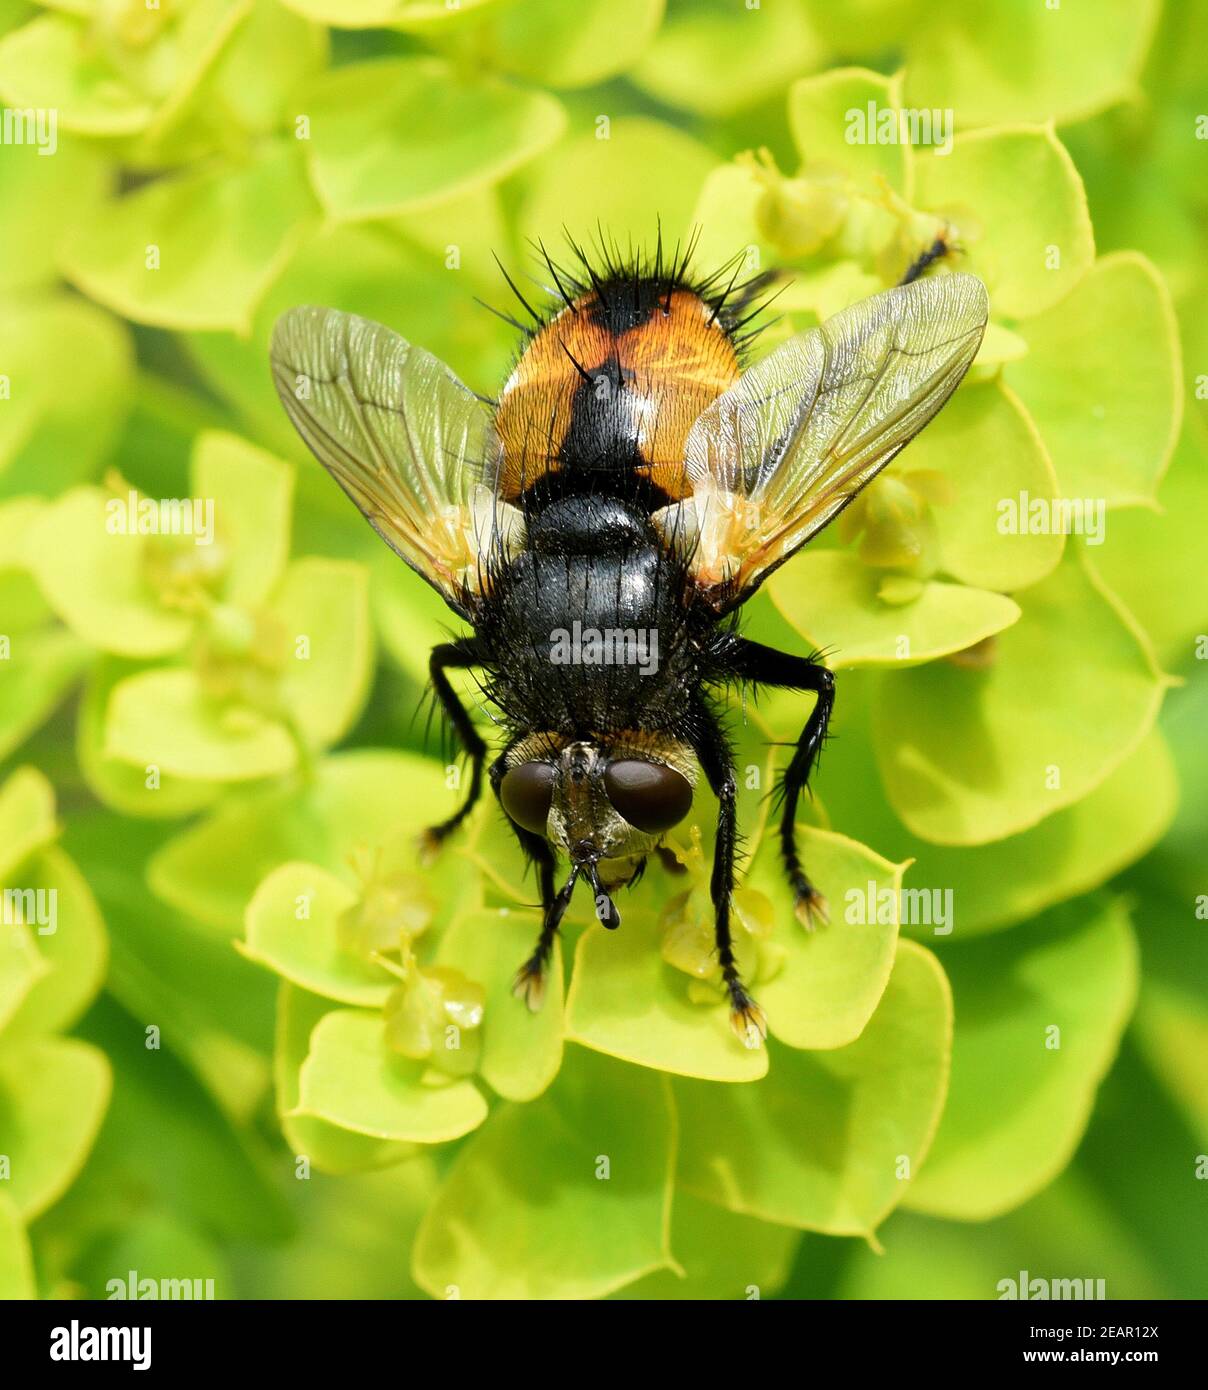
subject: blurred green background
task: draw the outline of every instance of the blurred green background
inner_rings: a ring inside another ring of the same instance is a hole
[[[1104,1279],[1108,1297],[1204,1297],[1208,1191],[1208,597],[1201,530],[1208,515],[1208,111],[1205,0],[680,0],[56,0],[43,6],[0,0],[0,1212],[0,1294],[106,1297],[116,1280],[212,1280],[217,1297],[996,1298],[1017,1277]],[[738,899],[744,962],[772,1024],[768,1050],[749,1054],[730,1037],[711,972],[704,881],[711,811],[676,843],[688,877],[650,873],[608,938],[576,903],[563,946],[568,984],[532,1019],[507,993],[536,928],[532,890],[493,805],[433,867],[416,861],[414,832],[452,807],[458,767],[422,712],[427,651],[456,621],[372,535],[290,431],[267,374],[267,336],[279,311],[305,301],[366,314],[436,353],[479,392],[496,393],[517,350],[516,334],[474,301],[516,312],[492,256],[541,299],[533,238],[564,256],[563,233],[649,247],[657,226],[668,242],[698,232],[695,265],[791,271],[754,354],[894,281],[939,233],[990,290],[993,319],[977,364],[949,407],[865,498],[749,605],[750,631],[787,649],[833,648],[839,703],[804,833],[833,920],[811,937],[796,924],[764,831],[772,776],[806,714],[799,696],[733,709],[750,868]],[[213,540],[139,532],[140,499],[195,499]],[[1078,499],[1102,529],[1066,536],[1049,525],[1056,498]]]

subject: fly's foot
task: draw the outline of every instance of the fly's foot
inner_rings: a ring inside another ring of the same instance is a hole
[[[757,1050],[767,1037],[767,1021],[763,1010],[747,991],[739,979],[734,978],[727,981],[727,990],[730,1001],[730,1026],[743,1045],[751,1050]]]
[[[826,897],[801,875],[795,875],[792,882],[795,898],[795,915],[805,930],[814,931],[818,925],[829,925],[829,906]]]
[[[420,832],[416,839],[417,854],[422,867],[430,867],[435,863],[452,827],[443,824],[429,827]]]
[[[544,1002],[547,974],[547,956],[539,949],[517,971],[513,985],[513,995],[525,1003],[530,1012],[537,1013]]]

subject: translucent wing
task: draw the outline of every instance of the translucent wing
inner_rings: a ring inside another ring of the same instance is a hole
[[[875,295],[788,341],[749,371],[699,416],[684,446],[691,496],[654,514],[667,541],[686,551],[697,590],[722,613],[742,603],[764,579],[843,509],[939,411],[956,388],[978,351],[989,312],[986,290],[980,279],[965,273],[931,277]]]
[[[271,344],[272,369],[279,396],[299,434],[380,535],[407,562],[463,614],[490,578],[492,553],[509,553],[524,531],[519,511],[496,498],[501,453],[490,409],[439,360],[383,326],[351,314],[304,305],[287,311],[276,323]]]

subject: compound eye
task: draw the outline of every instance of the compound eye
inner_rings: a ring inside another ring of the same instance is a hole
[[[556,769],[547,762],[532,761],[515,766],[505,774],[500,785],[500,796],[504,809],[512,820],[523,828],[538,834],[544,834],[553,796]]]
[[[681,774],[667,766],[635,759],[623,759],[610,763],[604,774],[605,790],[614,809],[630,824],[640,831],[653,834],[672,828],[687,815],[692,803],[692,786]]]

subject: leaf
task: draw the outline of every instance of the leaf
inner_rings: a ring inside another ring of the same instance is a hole
[[[1110,506],[1151,505],[1179,434],[1182,411],[1182,384],[1178,331],[1168,290],[1157,271],[1142,255],[1129,252],[1103,257],[1058,306],[1029,320],[1026,326],[1029,356],[1007,367],[1007,377],[1033,416],[1051,454],[1064,497],[1102,499]]]
[[[299,1112],[299,1073],[307,1056],[314,1027],[332,1008],[330,1002],[282,981],[278,996],[276,1049],[273,1057],[278,1110],[285,1138],[299,1156],[307,1157],[322,1171],[344,1174],[391,1166],[423,1151],[416,1145],[372,1138]]]
[[[1208,609],[1200,551],[1203,531],[1202,518],[1208,514],[1208,440],[1187,427],[1178,445],[1170,469],[1159,485],[1157,511],[1141,507],[1113,512],[1109,517],[1110,540],[1096,551],[1096,564],[1106,582],[1132,612],[1153,641],[1163,666],[1177,670],[1196,647],[1196,640],[1205,630],[1204,614]]]
[[[609,1296],[617,1300],[714,1301],[772,1296],[784,1282],[799,1238],[797,1231],[733,1213],[703,1201],[680,1189],[674,1193],[670,1242],[674,1258],[682,1273],[669,1268],[647,1275]]]
[[[172,329],[249,331],[256,304],[281,270],[313,219],[313,204],[297,150],[281,142],[264,146],[256,159],[237,169],[206,170],[159,179],[105,205],[70,241],[63,255],[63,273],[85,293],[136,323]]]
[[[228,1298],[234,1296],[230,1268],[219,1246],[193,1227],[170,1214],[142,1211],[121,1228],[111,1231],[89,1247],[73,1273],[89,1297],[107,1300],[145,1298]]]
[[[1019,617],[1019,606],[1005,596],[985,590],[937,581],[923,581],[919,596],[904,604],[888,604],[878,594],[885,577],[848,551],[818,551],[801,555],[792,566],[783,566],[769,581],[770,596],[787,620],[816,649],[826,649],[832,669],[858,665],[911,666],[960,651],[1010,626]]]
[[[757,990],[773,1036],[790,1047],[804,1049],[837,1049],[856,1040],[875,1015],[892,975],[898,924],[897,902],[904,866],[888,862],[863,845],[830,831],[798,826],[798,841],[807,874],[828,901],[830,921],[810,932],[797,921],[775,841],[766,836],[744,883],[767,894],[775,907],[777,927],[771,943],[785,952],[779,971]]]
[[[1175,770],[1161,734],[1154,729],[1093,792],[1018,834],[980,845],[936,845],[913,836],[896,817],[881,792],[874,753],[867,736],[872,677],[857,682],[846,676],[839,683],[835,720],[842,733],[828,748],[814,789],[824,798],[828,822],[896,859],[913,862],[906,875],[901,930],[921,938],[953,936],[957,941],[1006,927],[1096,887],[1148,852],[1169,826],[1177,799]],[[776,707],[772,731],[782,737],[791,732],[791,720]]]
[[[1132,95],[1156,22],[1159,6],[1152,0],[1105,0],[1096,6],[1020,7],[1011,0],[988,0],[974,9],[946,8],[941,23],[920,23],[906,33],[907,105],[953,108],[963,127],[1019,120],[1069,122],[1085,118]]]
[[[780,253],[769,235],[761,229],[759,214],[767,193],[767,186],[751,163],[730,162],[713,168],[702,182],[688,224],[699,231],[696,258],[699,265],[710,269],[722,265],[744,247],[751,270],[776,264]],[[752,346],[757,357],[766,342],[762,335]],[[793,293],[794,281],[785,290],[786,295]]]
[[[888,78],[864,68],[835,68],[793,83],[788,95],[788,116],[794,142],[805,167],[820,165],[838,169],[875,187],[882,179],[894,190],[909,199],[912,179],[910,145],[904,140],[883,143],[875,138],[876,126],[860,140],[854,139],[853,112],[863,118],[871,103],[879,112],[895,112],[901,105],[901,77]]]
[[[644,117],[611,117],[605,138],[593,132],[570,134],[526,171],[527,195],[518,221],[521,233],[550,243],[563,226],[579,242],[588,242],[596,232],[601,208],[608,209],[608,226],[640,245],[653,246],[660,227],[666,248],[690,233],[690,220],[705,180],[717,163],[709,149],[680,130]],[[647,180],[651,169],[660,169],[657,211],[652,203]]]
[[[37,1296],[32,1255],[27,1235],[15,1206],[6,1197],[0,1196],[0,1300],[32,1300]]]
[[[198,436],[191,467],[194,496],[214,505],[215,542],[221,547],[224,560],[223,598],[230,603],[252,606],[265,600],[282,574],[288,558],[294,473],[291,467],[274,456],[252,446],[237,436],[218,431],[207,431]]]
[[[86,60],[90,46],[87,26],[67,15],[43,15],[9,34],[0,43],[0,95],[11,108],[55,110],[64,128],[92,136],[120,136],[136,132],[146,125],[154,111],[152,101],[105,63]]]
[[[8,150],[0,168],[0,199],[6,207],[19,207],[22,215],[4,218],[0,226],[0,289],[6,296],[17,290],[53,284],[57,277],[57,251],[73,222],[87,219],[108,183],[104,160],[93,146],[66,138],[57,138],[53,157],[44,157],[36,146]],[[4,44],[0,42],[0,82],[2,86]]]
[[[688,1191],[729,1210],[779,1224],[840,1235],[870,1235],[903,1196],[928,1151],[946,1094],[952,1023],[951,997],[944,974],[932,954],[903,940],[882,1002],[861,1037],[844,1048],[816,1054],[774,1047],[769,1076],[749,1087],[722,1087],[694,1081],[674,1082],[683,1133],[678,1182]]]
[[[712,5],[704,7],[674,7],[629,79],[661,102],[702,116],[723,117],[745,108],[783,88],[788,81],[821,65],[824,51],[798,6],[768,5],[759,7]]]
[[[310,454],[288,422],[269,373],[264,370],[273,325],[280,313],[301,303],[333,305],[389,325],[455,366],[462,379],[483,392],[495,391],[507,373],[514,349],[513,332],[474,303],[463,276],[443,271],[449,242],[460,248],[462,266],[481,280],[488,273],[491,294],[499,286],[498,270],[480,239],[488,235],[491,224],[479,222],[469,228],[456,221],[439,243],[440,262],[372,225],[326,228],[299,247],[256,311],[250,338],[230,333],[189,335],[188,348],[217,392],[251,422],[251,432],[286,458],[298,460],[299,525],[306,520],[305,503],[325,507],[322,543],[329,547],[333,516],[344,520],[348,531],[376,545],[371,532]],[[448,202],[422,211],[438,225]],[[296,543],[320,550],[313,540],[299,536]]]
[[[571,9],[560,0],[531,0],[524,6],[500,7],[498,14],[488,14],[485,40],[495,64],[501,69],[535,83],[559,89],[586,87],[628,71],[649,45],[663,18],[665,0],[582,0]]]
[[[312,1030],[309,1053],[300,1071],[298,1112],[375,1139],[431,1144],[457,1139],[479,1126],[487,1116],[487,1104],[473,1082],[462,1080],[431,1086],[422,1080],[426,1065],[399,1056],[386,1047],[383,1016],[361,1010],[335,1010],[323,1016]]]
[[[281,0],[287,7],[295,12],[331,25],[351,29],[388,25],[402,30],[423,33],[457,25],[463,17],[496,5],[499,0],[460,0],[456,6],[451,6],[442,0]]]
[[[704,1007],[689,1000],[686,977],[666,963],[660,955],[663,933],[652,914],[624,910],[622,927],[613,933],[595,922],[579,937],[567,1005],[566,1036],[570,1040],[625,1061],[667,1072],[725,1082],[752,1081],[766,1074],[768,1063],[764,1048],[746,1048],[729,1028],[728,1007],[719,995],[715,1006]]]
[[[85,879],[69,856],[56,847],[44,848],[22,874],[19,882],[8,879],[5,887],[33,891],[37,918],[26,922],[40,962],[35,980],[4,1025],[3,1041],[6,1046],[15,1039],[48,1034],[70,1028],[102,986],[108,958],[107,939],[99,908]],[[50,910],[42,912],[41,904],[47,904]]]
[[[174,1034],[183,1024],[172,1011],[132,1017],[103,994],[78,1027],[110,1060],[116,1077],[111,1104],[87,1167],[64,1200],[61,1217],[69,1230],[91,1229],[102,1218],[121,1229],[149,1207],[163,1210],[227,1243],[281,1242],[289,1233],[289,1214],[268,1154],[247,1129],[236,1130],[193,1073],[173,1052]],[[293,1164],[279,1152],[275,1157],[292,1179]],[[111,922],[117,915],[112,903],[105,904]]]
[[[53,495],[91,478],[113,444],[131,403],[133,349],[127,328],[105,312],[74,295],[58,291],[6,299],[0,307],[0,356],[11,399],[0,403],[0,487],[6,497],[30,493]],[[73,352],[70,381],[64,383],[63,343],[71,343]]]
[[[34,986],[46,972],[47,968],[35,944],[32,929],[21,920],[5,923],[5,931],[0,934],[0,1031],[6,1026],[8,1020],[19,1008]],[[4,888],[6,894],[12,890]]]
[[[66,1039],[37,1039],[0,1050],[0,1127],[11,1162],[11,1178],[5,1192],[27,1223],[51,1206],[69,1186],[90,1152],[108,1102],[111,1086],[110,1068],[103,1054],[85,1043]]]
[[[125,513],[125,499],[108,497],[97,487],[83,487],[73,490],[47,508],[36,521],[29,542],[28,558],[43,592],[59,616],[83,640],[101,649],[133,657],[163,656],[181,649],[192,631],[191,618],[163,606],[149,583],[145,562],[145,539],[109,525],[120,507]],[[64,552],[73,556],[70,566],[60,562]]]
[[[319,1286],[332,1299],[420,1299],[425,1296],[411,1278],[405,1252],[410,1251],[418,1225],[439,1184],[439,1165],[430,1152],[421,1150],[419,1155],[386,1171],[351,1174],[332,1182],[314,1181],[293,1183],[296,1234],[288,1244],[251,1251],[241,1264],[239,1286],[243,1296],[261,1299],[307,1299]]]
[[[79,677],[86,664],[89,652],[73,635],[58,629],[47,629],[17,634],[11,638],[11,655],[0,663],[0,759],[19,748],[27,736],[47,719]]]
[[[503,1104],[461,1152],[421,1224],[411,1256],[415,1279],[431,1296],[467,1299],[600,1298],[655,1270],[674,1266],[668,1247],[676,1125],[666,1079],[643,1071],[636,1072],[589,1052],[571,1049],[553,1088],[531,1105]]]
[[[176,1081],[186,1092],[200,1084],[226,1115],[243,1124],[261,1111],[270,1080],[269,1056],[272,1048],[272,1014],[277,982],[232,949],[229,938],[216,939],[182,916],[165,908],[150,895],[144,883],[144,865],[150,849],[162,841],[165,828],[102,812],[75,813],[67,826],[66,845],[86,876],[102,910],[110,939],[106,993],[127,1011],[114,1029],[99,1036],[111,1054],[116,1034],[120,1051],[130,1039],[133,1019],[155,1023],[163,1035],[150,1040],[139,1025],[133,1032],[134,1063],[126,1052],[123,1068],[142,1062],[137,1050],[152,1053],[148,1104],[154,1108],[159,1074],[154,1070],[163,1054],[147,1044],[158,1042],[188,1069]],[[95,1014],[106,1009],[102,995],[77,1027],[87,1030]],[[182,1094],[181,1106],[187,1110],[190,1103]]]
[[[138,669],[134,664],[115,658],[104,658],[92,668],[83,690],[77,726],[76,754],[85,782],[96,797],[107,806],[129,817],[170,818],[185,816],[212,804],[221,793],[221,783],[181,778],[160,770],[154,778],[148,769],[105,755],[106,717],[113,689]]]
[[[156,113],[184,102],[222,50],[225,41],[250,9],[250,0],[203,0],[140,19],[122,11],[75,0],[62,8],[86,7],[80,17],[46,16],[13,33],[0,48],[0,92],[14,105],[57,109],[64,128],[99,137],[137,134]]]
[[[373,664],[367,569],[356,562],[309,558],[291,562],[271,607],[284,625],[290,653],[280,682],[280,698],[311,742],[322,747],[335,741],[347,732],[368,696]]]
[[[1066,541],[1060,529],[1034,530],[1017,523],[1039,499],[1047,508],[1059,492],[1056,476],[1036,426],[1013,392],[996,382],[960,389],[940,414],[910,446],[905,469],[940,472],[950,485],[951,497],[933,507],[943,571],[967,585],[1015,594],[1047,577],[1059,564]]]
[[[51,619],[52,615],[29,571],[26,561],[26,538],[31,527],[43,511],[45,504],[41,498],[19,497],[0,503],[0,600],[3,604],[5,635],[11,638],[13,634],[34,631]]]
[[[1068,1163],[1086,1127],[1098,1085],[1111,1063],[1136,996],[1136,950],[1126,911],[1113,900],[1091,897],[1058,907],[1022,929],[943,950],[957,1005],[951,1095],[930,1156],[906,1200],[912,1209],[961,1220],[987,1220],[1020,1204],[1050,1182]]]
[[[265,876],[282,863],[293,859],[315,864],[333,873],[345,870],[349,856],[359,849],[378,846],[392,833],[412,828],[416,831],[454,806],[441,767],[415,754],[358,749],[321,760],[312,781],[300,788],[278,787],[254,791],[245,799],[228,803],[166,844],[149,859],[148,879],[153,891],[171,906],[210,925],[235,934],[241,930],[245,906]],[[459,889],[468,890],[463,860],[451,855],[444,856],[430,878],[440,901],[453,910]]]
[[[897,814],[914,834],[940,844],[980,844],[1023,831],[1096,789],[1152,727],[1166,684],[1143,638],[1084,562],[1074,557],[1026,594],[1020,622],[999,636],[987,667],[975,670],[938,662],[881,678],[894,683],[875,696],[873,737],[885,789]]]
[[[298,101],[313,123],[308,159],[314,187],[331,220],[352,221],[391,216],[502,179],[558,138],[565,120],[558,102],[545,94],[520,89],[491,77],[465,76],[441,60],[426,57],[393,59],[346,65],[323,74]]]
[[[1165,980],[1147,980],[1143,983],[1134,1024],[1137,1041],[1172,1099],[1179,1108],[1201,1143],[1208,1142],[1208,1049],[1208,1011],[1201,1000]]]
[[[1175,770],[1161,736],[1155,729],[1092,793],[1021,834],[980,846],[952,848],[918,843],[919,853],[910,884],[942,885],[952,893],[954,934],[961,940],[1026,919],[1057,903],[1097,887],[1146,853],[1161,836],[1173,815],[1178,792]]]
[[[344,1003],[373,1007],[383,1005],[394,981],[385,970],[341,947],[338,938],[338,918],[358,901],[358,895],[341,880],[314,865],[294,862],[281,865],[261,883],[246,910],[247,940],[242,949],[245,955],[271,968],[293,984],[318,995]]]
[[[163,168],[200,160],[213,153],[228,154],[250,137],[270,136],[291,114],[287,102],[300,83],[321,68],[327,56],[327,34],[270,0],[239,5],[240,19],[227,34],[199,82],[175,93],[133,145],[129,158],[137,166]],[[264,62],[265,52],[274,54],[272,63]]]
[[[949,218],[965,257],[960,267],[980,276],[987,284],[993,313],[1022,319],[1056,305],[1083,277],[1095,259],[1093,233],[1082,182],[1068,153],[1049,127],[1010,126],[956,136],[949,154],[915,152],[916,200],[922,207]]]
[[[531,955],[540,925],[536,916],[504,908],[464,914],[454,919],[441,938],[437,962],[457,968],[486,989],[479,1073],[495,1092],[509,1101],[532,1101],[542,1094],[558,1074],[563,1054],[563,968],[560,942],[555,941],[544,1000],[540,1010],[533,1014],[511,992],[517,968]]]
[[[33,767],[26,766],[15,769],[0,787],[0,881],[9,881],[13,873],[35,852],[51,842],[57,835],[54,788],[41,771]]]
[[[142,766],[153,765],[174,776],[208,781],[243,781],[286,773],[296,764],[298,748],[282,723],[265,717],[246,706],[228,705],[208,698],[196,674],[189,669],[165,668],[138,673],[119,682],[111,694],[107,716],[104,755]]]

